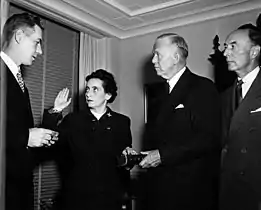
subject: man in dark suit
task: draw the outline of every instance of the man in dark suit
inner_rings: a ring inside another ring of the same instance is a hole
[[[28,210],[33,207],[32,186],[34,162],[35,161],[34,150],[33,148],[40,147],[52,144],[57,138],[57,132],[48,129],[38,128],[34,128],[33,118],[28,91],[21,77],[21,65],[31,65],[38,55],[42,55],[41,41],[42,43],[42,26],[39,18],[26,13],[18,14],[12,16],[6,21],[3,32],[4,39],[3,50],[0,55],[5,68],[0,70],[5,71],[6,77],[6,136],[5,146],[6,156],[5,205],[5,210]]]
[[[160,110],[152,128],[149,132],[150,150],[141,153],[148,154],[140,163],[140,167],[148,169],[148,173],[149,197],[148,201],[149,209],[158,210],[171,210],[175,209],[180,210],[209,210],[214,209],[217,199],[217,194],[219,162],[219,152],[220,114],[219,97],[214,85],[209,79],[201,77],[191,72],[186,66],[186,61],[188,54],[188,46],[185,40],[181,36],[171,33],[162,35],[157,38],[153,48],[153,57],[152,61],[155,67],[157,74],[168,81],[170,88],[169,93],[163,101]]]
[[[229,34],[225,42],[225,49],[224,54],[228,64],[229,70],[236,72],[238,78],[234,85],[224,93],[223,102],[223,146],[224,144],[221,177],[220,206],[221,210],[235,209],[240,210],[257,210],[261,209],[261,142],[260,140],[261,132],[261,74],[259,65],[261,42],[261,34],[260,29],[251,24],[246,24]],[[237,84],[241,83],[241,87]]]

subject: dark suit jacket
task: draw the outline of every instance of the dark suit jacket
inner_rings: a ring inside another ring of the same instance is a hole
[[[253,82],[249,90],[236,111],[233,114],[233,102],[235,85],[228,90],[227,91],[224,96],[223,123],[223,136],[225,148],[221,178],[220,209],[255,210],[260,209],[261,197],[261,143],[260,139],[261,133],[261,112],[250,112],[261,107],[261,70]]]
[[[32,184],[33,157],[31,150],[27,148],[29,133],[29,128],[33,128],[33,118],[31,109],[29,96],[27,88],[25,88],[25,92],[23,93],[18,83],[12,73],[6,65],[3,65],[6,67],[2,71],[6,71],[6,78],[7,82],[6,93],[6,143],[5,141],[6,151],[6,210],[17,209],[15,210],[24,209],[28,210],[29,208],[27,205],[30,199],[30,195]]]
[[[148,202],[151,204],[149,209],[155,209],[174,210],[172,209],[185,210],[191,209],[208,210],[212,209],[217,204],[214,203],[217,193],[217,186],[219,163],[219,152],[220,114],[219,97],[214,85],[211,80],[195,75],[188,70],[187,68],[169,95],[165,99],[155,123],[151,132],[150,139],[152,144],[150,149],[159,149],[162,164],[155,168],[149,169],[149,192],[150,196]],[[179,104],[182,108],[177,108]]]
[[[61,167],[65,168],[62,175],[64,180],[62,191],[62,209],[75,209],[79,210],[83,209],[96,210],[103,209],[120,210],[123,196],[126,191],[126,185],[129,177],[129,172],[124,169],[117,166],[117,158],[127,146],[131,146],[131,142],[130,119],[124,115],[114,112],[108,108],[107,112],[98,121],[89,110],[87,110],[67,115],[62,121],[58,128],[59,134],[59,139],[54,148],[61,159],[59,161]],[[45,123],[48,122],[45,127],[49,127],[55,130],[56,122],[52,115],[45,113],[44,118]]]

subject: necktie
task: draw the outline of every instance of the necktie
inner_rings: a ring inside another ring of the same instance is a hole
[[[237,81],[235,93],[235,109],[237,109],[237,108],[241,102],[243,98],[242,97],[242,86],[243,82],[244,81],[241,80]]]
[[[19,85],[23,92],[24,92],[24,82],[22,77],[21,70],[19,70],[17,74],[17,77]]]
[[[171,91],[171,87],[169,81],[167,81],[167,89],[169,95]]]

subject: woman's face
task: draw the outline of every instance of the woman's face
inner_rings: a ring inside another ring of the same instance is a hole
[[[111,96],[111,95],[107,93],[105,93],[105,91],[103,87],[103,81],[97,78],[92,78],[87,82],[85,95],[87,104],[90,109],[97,109],[95,110],[103,109],[106,107],[108,99],[109,100]]]

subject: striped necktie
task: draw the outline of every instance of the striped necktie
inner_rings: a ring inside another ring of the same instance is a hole
[[[241,102],[243,98],[242,95],[242,86],[243,82],[242,79],[240,80],[238,80],[236,85],[235,100],[235,109],[237,109],[237,108]]]
[[[24,82],[22,77],[21,70],[19,70],[17,74],[17,77],[19,85],[23,92],[24,92]]]

